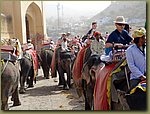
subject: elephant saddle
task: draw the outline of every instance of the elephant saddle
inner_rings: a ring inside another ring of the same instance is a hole
[[[1,59],[3,60],[7,60],[13,62],[15,62],[17,59],[17,57],[9,52],[1,52]]]
[[[145,92],[146,92],[146,80],[145,80],[143,81],[142,81],[134,88],[130,91],[130,94],[133,94],[136,90],[138,88]]]

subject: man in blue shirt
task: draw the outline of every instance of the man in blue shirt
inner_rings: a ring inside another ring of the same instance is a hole
[[[134,88],[139,82],[145,80],[146,78],[146,52],[145,48],[146,38],[146,30],[144,28],[140,28],[140,29],[134,31],[133,35],[132,36],[134,39],[134,44],[133,44],[129,47],[128,48],[126,52],[126,57],[128,66],[131,72],[130,77],[130,89]]]
[[[124,18],[123,16],[117,16],[116,21],[113,22],[115,22],[116,30],[115,30],[109,35],[105,45],[106,50],[105,48],[105,54],[108,55],[111,50],[112,52],[113,43],[116,44],[120,44],[124,45],[129,44],[132,40],[132,38],[131,38],[126,30],[124,30],[125,24],[127,24],[127,23]]]

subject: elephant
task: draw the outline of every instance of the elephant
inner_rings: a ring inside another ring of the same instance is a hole
[[[137,88],[135,92],[132,94],[127,94],[125,91],[117,90],[117,95],[120,102],[120,106],[121,108],[119,109],[123,110],[127,110],[142,111],[146,111],[147,109],[147,102],[146,91],[145,93],[142,89],[138,88]],[[117,105],[116,104],[114,105],[113,103],[113,107]]]
[[[36,84],[36,76],[34,79],[34,71],[32,59],[31,55],[27,53],[24,53],[24,55],[20,60],[21,71],[20,75],[21,73],[20,80],[20,91],[18,91],[22,94],[25,93],[25,83],[26,81],[28,85],[28,89],[30,87],[34,87],[33,84],[34,80]]]
[[[95,76],[97,77],[96,79],[94,91],[94,110],[146,110],[146,92],[142,91],[144,90],[138,89],[134,92],[136,93],[130,94],[130,85],[129,81],[130,77],[130,71],[127,64],[126,59],[126,58],[121,59],[123,60],[116,62],[118,63],[113,63],[105,64],[105,66],[103,68],[99,69],[98,70]]]
[[[118,63],[118,66],[117,66],[116,67],[117,69],[114,69],[114,72],[114,73],[112,73],[111,88],[112,105],[112,109],[115,110],[146,110],[146,92],[142,90],[143,89],[137,87],[134,93],[131,94],[130,91],[131,91],[130,87],[130,83],[129,81],[130,77],[130,73],[131,73],[128,66],[126,62],[126,59],[124,59],[119,63]],[[117,72],[115,72],[116,71],[118,70],[118,67],[121,69],[121,71]],[[117,106],[119,103],[120,107],[121,108],[117,108],[116,104]],[[122,64],[124,61],[124,65],[120,65],[121,62]],[[116,96],[117,94],[117,101],[114,96]],[[126,68],[126,72],[125,70]]]
[[[21,105],[21,103],[19,97],[18,84],[19,86],[20,74],[19,67],[17,67],[17,65],[18,61],[15,65],[13,62],[9,61],[5,61],[2,63],[1,78],[1,109],[4,110],[9,110],[8,102],[9,96],[12,96],[13,106],[17,106]]]
[[[75,55],[69,51],[68,52],[64,51],[66,52],[60,52],[60,56],[59,54],[60,57],[58,59],[58,63],[57,67],[59,68],[57,68],[60,79],[61,82],[59,82],[63,85],[63,89],[68,90],[70,87],[71,89],[71,80],[72,72],[71,71],[72,65],[75,59]],[[65,79],[64,73],[67,73],[67,82]]]
[[[52,49],[48,49],[42,48],[39,56],[38,57],[39,60],[43,70],[44,76],[46,79],[49,79],[49,73],[51,66],[52,59],[54,51]]]
[[[94,98],[93,97],[95,84],[96,80],[95,73],[98,68],[104,66],[104,62],[103,64],[99,57],[99,55],[94,55],[93,57],[92,55],[86,63],[85,62],[82,70],[82,85],[83,93],[85,100],[85,110],[91,110],[93,109],[94,101],[93,103]]]

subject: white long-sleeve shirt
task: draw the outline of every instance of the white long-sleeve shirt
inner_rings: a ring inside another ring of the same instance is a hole
[[[67,50],[68,49],[67,44],[67,40],[65,43],[64,40],[61,44],[62,51],[63,50]]]

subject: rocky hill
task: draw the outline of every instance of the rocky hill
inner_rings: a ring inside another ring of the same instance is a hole
[[[146,19],[146,1],[118,1],[114,2],[112,1],[111,5],[104,10],[93,17],[89,20],[88,21],[96,20],[100,25],[113,25],[113,21],[115,20],[116,16],[122,15],[123,16],[126,18],[127,22],[133,26],[144,26]]]

